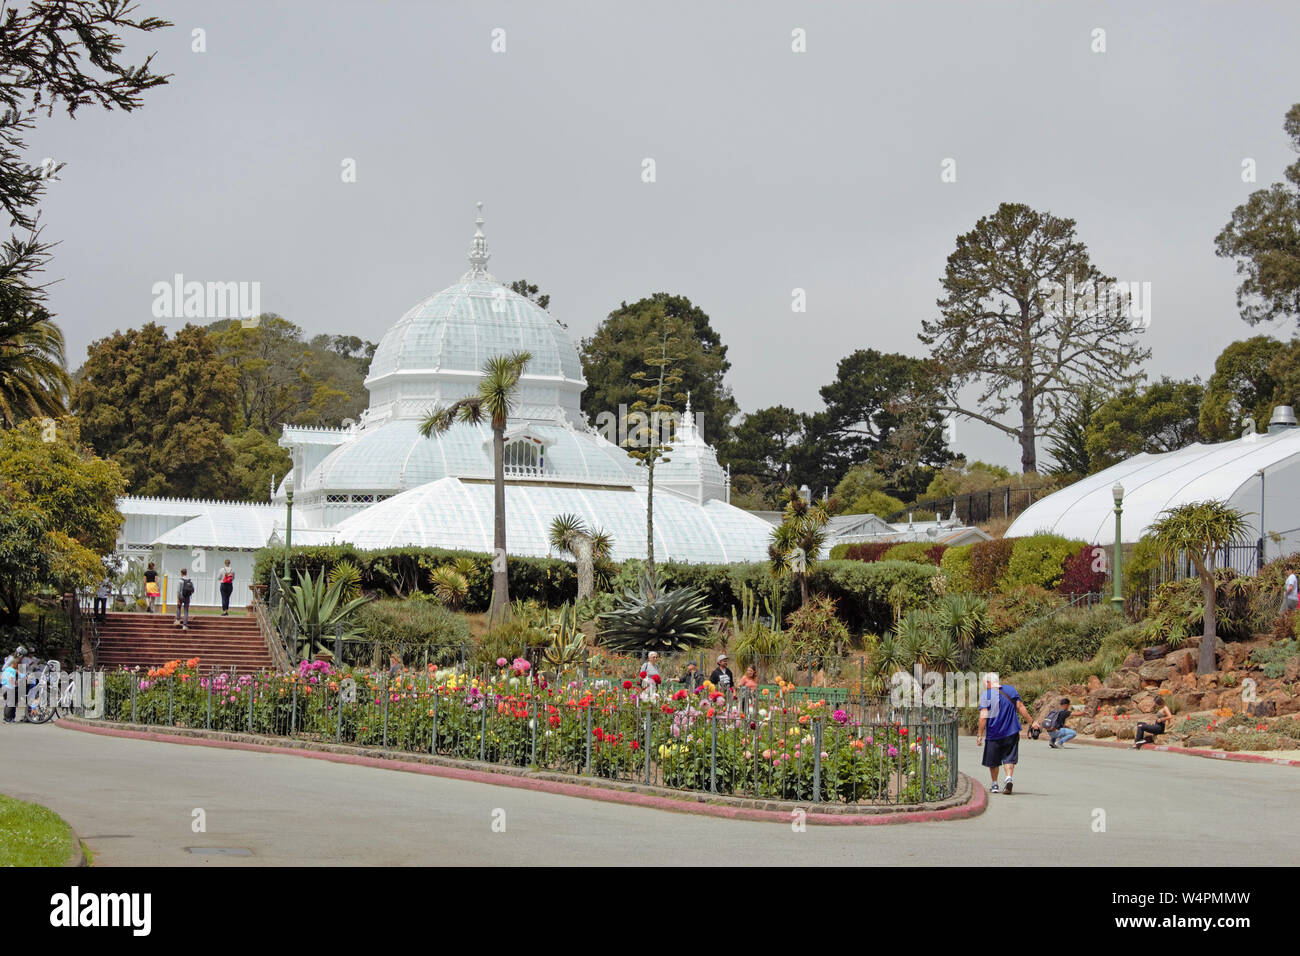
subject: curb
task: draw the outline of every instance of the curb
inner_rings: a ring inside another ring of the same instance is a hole
[[[1281,766],[1300,767],[1300,760],[1268,757],[1263,755],[1180,747],[1175,745],[1147,744],[1143,749],[1228,761],[1270,764]],[[1077,736],[1070,742],[1090,746],[1126,749],[1133,749],[1131,744],[1115,741],[1090,739],[1086,740]]]
[[[73,731],[165,743],[280,754],[399,771],[667,811],[689,813],[727,819],[789,824],[793,810],[804,811],[807,824],[838,826],[868,826],[970,819],[986,811],[988,794],[967,775],[960,772],[955,794],[945,802],[953,805],[912,811],[868,810],[832,812],[818,812],[813,805],[754,800],[766,806],[727,804],[723,798],[639,787],[635,790],[614,788],[612,781],[604,783],[558,774],[540,774],[522,769],[480,769],[483,765],[464,762],[431,762],[436,758],[404,759],[413,755],[388,751],[384,756],[371,756],[346,746],[320,745],[315,749],[258,743],[253,735],[238,735],[239,739],[206,738],[197,729],[178,734],[162,728],[140,730],[101,726],[77,719],[60,718],[54,725]]]
[[[85,854],[82,842],[80,838],[75,831],[70,829],[74,847],[73,851],[69,856],[68,862],[63,865],[67,868],[72,868],[87,867],[89,864]]]

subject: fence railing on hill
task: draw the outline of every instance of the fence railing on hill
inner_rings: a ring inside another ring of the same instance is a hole
[[[1035,501],[1050,493],[1047,489],[1013,488],[1009,486],[1004,488],[956,495],[919,501],[888,516],[885,521],[896,522],[906,519],[910,513],[931,512],[942,518],[948,518],[955,507],[959,519],[964,525],[975,526],[999,518],[1012,518],[1024,511]]]

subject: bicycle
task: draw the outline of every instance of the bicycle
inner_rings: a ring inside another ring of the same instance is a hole
[[[63,684],[59,679],[60,670],[58,661],[47,661],[33,689],[29,689],[28,694],[30,701],[26,715],[28,723],[42,724],[65,714],[71,714],[74,708],[75,694],[74,682],[70,680]],[[51,675],[57,690],[55,694],[50,693]]]

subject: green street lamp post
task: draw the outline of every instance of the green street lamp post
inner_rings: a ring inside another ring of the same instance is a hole
[[[293,474],[291,470],[285,479],[284,486],[286,491],[287,503],[286,535],[285,542],[286,551],[284,565],[284,580],[287,586],[290,581],[290,554],[292,531],[293,485]]]
[[[1122,503],[1124,492],[1123,485],[1117,482],[1112,489],[1115,517],[1115,538],[1113,562],[1114,595],[1112,599],[1112,604],[1117,611],[1123,612],[1124,603],[1122,593],[1122,551],[1121,528]]]

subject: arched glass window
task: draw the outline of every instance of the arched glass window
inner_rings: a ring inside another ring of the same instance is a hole
[[[544,468],[544,448],[541,443],[533,439],[525,437],[513,439],[505,444],[503,453],[504,471],[506,475],[541,475]]]

